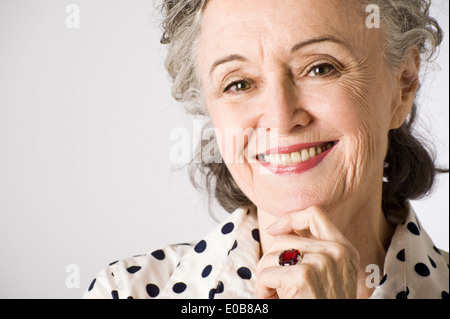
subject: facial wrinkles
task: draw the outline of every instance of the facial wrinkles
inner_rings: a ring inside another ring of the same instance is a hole
[[[374,163],[379,153],[378,146],[380,129],[374,109],[378,107],[373,98],[372,86],[379,82],[379,67],[373,58],[367,57],[359,60],[347,70],[338,83],[343,93],[352,100],[357,108],[351,110],[354,114],[358,114],[358,122],[354,123],[357,130],[355,137],[355,141],[348,146],[354,146],[352,150],[347,150],[348,154],[356,154],[352,158],[351,169],[347,174],[347,180],[350,185],[358,185],[366,172],[362,172],[361,168],[368,166],[363,163]]]
[[[337,182],[335,192],[341,194],[350,193],[354,190],[354,186],[359,185],[363,173],[361,168],[364,167],[364,163],[372,163],[377,156],[376,149],[377,133],[373,124],[371,107],[377,106],[369,99],[370,93],[370,83],[376,83],[376,75],[378,75],[377,65],[366,56],[366,58],[360,58],[355,60],[340,77],[338,80],[330,81],[329,86],[336,84],[340,92],[351,100],[358,109],[354,110],[353,118],[358,119],[357,123],[353,123],[354,129],[354,134],[350,137],[354,140],[349,146],[350,149],[345,150],[348,154],[353,154],[346,159],[347,163],[339,162],[335,170],[327,173],[326,179]],[[259,59],[258,63],[265,66],[272,65],[276,58],[280,58],[278,54],[287,35],[285,37],[276,41],[267,36],[259,38],[255,50],[251,56]],[[240,164],[233,168],[234,172],[241,176],[237,179],[255,181],[255,173],[245,157],[244,164]],[[312,182],[311,184],[302,186],[302,190],[305,194],[317,192],[318,187],[322,184],[318,182]],[[226,108],[235,106],[239,108],[239,102],[227,102]],[[240,122],[247,127],[254,127],[255,121]],[[360,55],[362,55],[368,51],[358,48]],[[267,67],[261,73],[266,77],[268,68]],[[356,46],[361,46],[356,39],[352,44]],[[346,176],[346,183],[342,182],[342,176]],[[266,15],[264,18],[270,21],[270,16]],[[252,188],[253,196],[258,192]],[[306,134],[302,134],[300,138],[304,139]],[[248,108],[244,112],[251,112]],[[289,40],[284,42],[287,43],[293,42]],[[253,42],[253,38],[247,35]],[[251,53],[249,51],[243,53]],[[355,116],[356,113],[359,117]],[[325,197],[325,195],[319,195]]]
[[[359,28],[361,29],[352,35],[360,34],[355,37],[353,42],[357,50],[358,55],[350,65],[338,83],[341,87],[345,95],[355,102],[359,109],[353,111],[361,119],[356,123],[357,132],[354,136],[354,149],[346,151],[350,154],[354,154],[350,168],[347,172],[347,184],[353,187],[348,187],[347,191],[350,196],[356,188],[361,185],[363,179],[367,179],[370,170],[374,171],[374,164],[378,162],[380,157],[385,157],[379,152],[384,152],[384,148],[380,148],[380,143],[384,143],[383,138],[380,134],[384,134],[383,120],[380,117],[390,116],[387,114],[381,114],[379,108],[386,107],[379,102],[385,98],[381,91],[382,85],[381,81],[385,80],[383,71],[386,67],[383,62],[381,55],[383,48],[383,37],[379,30],[375,29]]]

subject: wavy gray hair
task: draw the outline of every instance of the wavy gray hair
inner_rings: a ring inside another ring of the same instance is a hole
[[[160,42],[169,46],[166,61],[166,68],[173,81],[172,94],[176,100],[185,104],[188,112],[194,115],[207,115],[196,65],[195,51],[200,26],[201,12],[209,0],[165,0],[162,6],[165,17],[163,24],[164,32]],[[386,155],[385,162],[382,205],[384,212],[403,210],[408,199],[416,199],[428,194],[433,185],[436,172],[449,172],[435,167],[434,154],[413,132],[413,124],[416,118],[417,108],[415,102],[407,119],[399,129],[389,131],[389,147]],[[362,8],[374,3],[380,8],[381,28],[386,42],[384,57],[387,66],[392,70],[401,66],[411,49],[418,48],[423,61],[431,61],[443,38],[443,33],[436,20],[429,15],[431,0],[361,0]],[[240,207],[252,204],[245,194],[240,190],[224,163],[206,162],[202,160],[202,143],[190,163],[190,174],[191,180],[196,188],[208,191],[210,198],[214,196],[224,209],[231,212]]]

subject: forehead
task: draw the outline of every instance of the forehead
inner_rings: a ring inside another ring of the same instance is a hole
[[[365,25],[365,11],[361,0],[239,0],[209,0],[202,17],[200,40],[200,45],[210,54],[216,51],[222,53],[237,49],[244,50],[255,49],[255,45],[260,49],[270,50],[270,46],[278,51],[284,48],[288,50],[297,42],[320,35],[328,35],[336,37],[356,46],[364,46],[370,36]]]

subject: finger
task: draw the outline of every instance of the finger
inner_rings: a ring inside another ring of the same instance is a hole
[[[276,290],[271,288],[264,284],[261,280],[260,274],[265,269],[269,267],[273,267],[276,265],[271,261],[275,258],[274,253],[268,253],[263,255],[256,267],[256,274],[255,293],[255,297],[259,299],[277,299],[277,295]]]
[[[334,250],[336,246],[341,245],[335,242],[325,241],[293,235],[289,234],[290,235],[281,235],[275,236],[266,254],[273,253],[278,254],[277,257],[282,252],[289,249],[296,249],[301,250],[302,254],[309,253],[320,253],[331,254]]]
[[[296,249],[300,250],[303,254],[306,252],[322,253],[326,253],[330,251],[334,245],[334,242],[322,241],[310,238],[297,236],[298,235],[289,234],[287,235],[279,235],[274,237],[271,243],[263,257],[261,259],[261,263],[269,255],[274,255],[279,256],[283,251],[291,249]]]
[[[331,266],[336,267],[337,265],[339,269],[358,269],[360,257],[356,249],[350,244],[349,245],[335,241],[324,241],[307,238],[303,238],[295,235],[280,235],[275,237],[273,242],[266,254],[265,253],[258,264],[258,271],[264,268],[279,266],[279,259],[281,254],[288,249],[298,249],[301,254],[301,264],[315,265],[319,269],[324,269]],[[326,259],[327,263],[323,263]]]
[[[335,226],[331,221],[325,211],[320,206],[312,206],[307,209],[302,211],[289,213],[279,218],[277,221],[267,228],[268,234],[274,236],[291,233],[297,231],[309,230],[314,237],[320,240],[332,241],[347,242],[344,236]]]
[[[278,297],[277,290],[269,287],[258,277],[255,288],[255,297],[258,299],[278,299]]]
[[[273,267],[269,267],[262,269],[258,275],[256,282],[255,291],[255,297],[262,299],[278,299],[277,289],[282,286],[282,281],[280,277],[283,270],[278,266]]]
[[[292,267],[290,266],[284,266],[280,265],[279,261],[280,259],[280,255],[286,250],[275,250],[267,253],[263,256],[257,266],[257,272],[258,274],[264,269],[269,268]],[[299,250],[301,254],[300,259],[297,265],[304,264],[315,264],[316,259],[314,256],[320,255],[327,256],[332,260],[332,254],[328,255],[327,252],[323,253],[316,251],[316,252],[301,250]],[[322,251],[326,251],[325,247]],[[294,266],[296,265],[291,265]]]
[[[266,294],[266,296],[274,296],[275,294],[280,298],[303,298],[317,295],[315,285],[317,282],[316,276],[313,268],[306,264],[303,264],[298,266],[274,267],[265,268],[259,275],[259,285],[255,291],[258,295],[262,294]]]

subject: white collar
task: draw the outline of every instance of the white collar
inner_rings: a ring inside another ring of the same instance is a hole
[[[184,298],[188,299],[197,298],[205,299],[209,298],[219,299],[254,298],[255,269],[260,257],[259,232],[255,208],[247,207],[235,211],[213,231],[196,244],[195,248],[185,254],[166,285],[162,290],[159,298]],[[186,287],[182,294],[177,294],[174,290],[176,284]],[[209,272],[205,278],[201,275]]]
[[[435,247],[431,239],[421,226],[414,211],[408,202],[408,213],[406,219],[397,225],[396,229],[387,252],[384,265],[384,272],[380,284],[374,291],[370,298],[375,299],[440,299],[448,296],[449,288],[449,273],[448,264],[449,256],[447,252],[441,251]]]
[[[159,298],[245,299],[254,297],[255,269],[261,255],[257,218],[255,209],[247,207],[235,211],[214,230],[183,256],[178,266],[162,290]],[[408,214],[405,221],[398,224],[386,255],[383,277],[380,284],[374,291],[370,298],[376,299],[413,298],[440,298],[448,296],[449,287],[448,253],[438,250],[418,221],[413,209],[408,204]],[[185,290],[180,294],[174,291],[174,287],[181,287]]]

